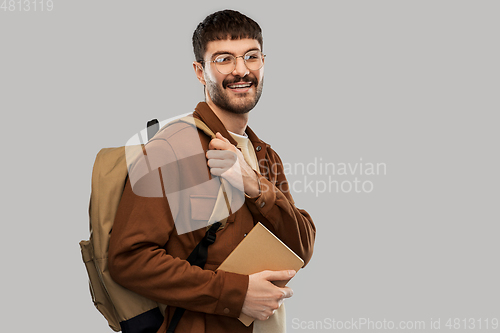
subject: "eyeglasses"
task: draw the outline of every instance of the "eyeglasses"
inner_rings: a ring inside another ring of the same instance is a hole
[[[253,50],[246,53],[242,56],[235,56],[231,54],[222,54],[217,56],[214,60],[210,61],[200,61],[203,62],[209,62],[214,63],[216,68],[219,73],[226,75],[232,73],[236,67],[237,58],[242,58],[246,66],[249,70],[258,70],[262,68],[264,64],[264,60],[265,56],[261,51]]]

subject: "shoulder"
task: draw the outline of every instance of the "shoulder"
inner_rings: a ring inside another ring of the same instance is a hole
[[[172,145],[179,145],[186,144],[186,139],[190,139],[193,134],[197,132],[196,128],[192,125],[185,122],[177,121],[163,127],[147,144],[161,144],[166,142]]]
[[[205,158],[205,150],[208,144],[210,138],[198,129],[192,124],[177,121],[163,127],[144,147],[144,155],[147,156],[148,163],[148,168],[156,168],[172,164],[176,164],[180,161],[192,157],[200,156]]]

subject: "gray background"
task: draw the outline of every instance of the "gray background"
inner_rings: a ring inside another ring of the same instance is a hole
[[[176,2],[158,1],[54,1],[54,11],[0,11],[0,105],[2,121],[2,243],[2,327],[10,327],[9,331],[26,332],[37,328],[53,332],[111,332],[92,304],[77,242],[88,237],[88,204],[92,163],[99,148],[122,145],[152,118],[166,119],[190,111],[204,96],[192,70],[191,32],[204,17],[217,9],[234,8],[254,18],[263,27],[266,58],[265,90],[259,104],[251,113],[250,126],[291,165],[312,163],[385,163],[387,172],[379,175],[354,175],[290,173],[288,178],[298,191],[293,194],[297,205],[311,214],[318,228],[314,259],[290,284],[296,293],[287,303],[289,332],[321,331],[316,321],[368,319],[374,321],[425,321],[428,332],[431,320],[441,320],[441,331],[449,318],[472,319],[500,318],[498,214],[499,190],[498,122],[500,2],[496,1],[368,1],[244,2],[202,1]],[[326,191],[317,195],[303,182],[353,181],[355,176],[374,185],[370,193]],[[315,330],[298,328],[314,320]]]

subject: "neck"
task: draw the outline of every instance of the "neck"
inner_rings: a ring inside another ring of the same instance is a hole
[[[225,128],[229,131],[237,134],[244,135],[246,128],[248,123],[249,113],[239,114],[233,113],[218,107],[208,98],[207,98],[206,102],[217,116],[223,124]]]

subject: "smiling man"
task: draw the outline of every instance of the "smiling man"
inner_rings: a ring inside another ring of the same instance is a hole
[[[193,35],[194,61],[193,66],[197,79],[205,88],[205,102],[198,103],[192,116],[205,124],[216,136],[212,138],[199,129],[195,138],[187,134],[193,126],[178,122],[156,135],[146,146],[149,173],[139,172],[142,178],[133,184],[128,180],[122,197],[111,235],[109,251],[109,270],[114,280],[132,291],[166,305],[164,321],[158,332],[167,332],[177,307],[187,309],[174,332],[270,332],[274,333],[285,332],[283,300],[292,296],[292,289],[278,287],[271,282],[287,280],[294,276],[294,271],[265,271],[250,275],[235,274],[216,269],[244,238],[257,222],[261,222],[307,263],[312,255],[315,236],[315,227],[308,213],[294,205],[279,156],[248,127],[249,115],[262,94],[265,56],[261,29],[255,21],[236,11],[224,10],[209,15],[198,26]],[[216,186],[209,180],[223,178],[232,189],[231,199],[241,190],[241,205],[223,220],[223,224],[216,234],[216,242],[209,247],[207,262],[203,269],[189,264],[186,259],[205,233],[205,228],[181,233],[177,220],[181,220],[191,223],[211,221],[214,208],[217,204],[220,182]],[[194,145],[201,144],[203,154],[181,160]],[[242,314],[255,318],[254,323],[247,327],[237,319]],[[137,164],[129,173],[132,180],[137,169]],[[201,189],[200,184],[210,184]]]
[[[207,87],[206,100],[210,107],[223,112],[222,110],[237,114],[247,114],[257,103],[262,93],[263,83],[263,71],[264,59],[259,42],[255,39],[244,38],[237,40],[219,40],[208,43],[205,54],[208,55],[210,60],[201,59],[194,63],[194,67],[199,80]],[[205,72],[201,65],[205,64],[210,68],[216,70]],[[239,57],[243,61],[236,61]],[[228,50],[233,50],[230,54]]]

